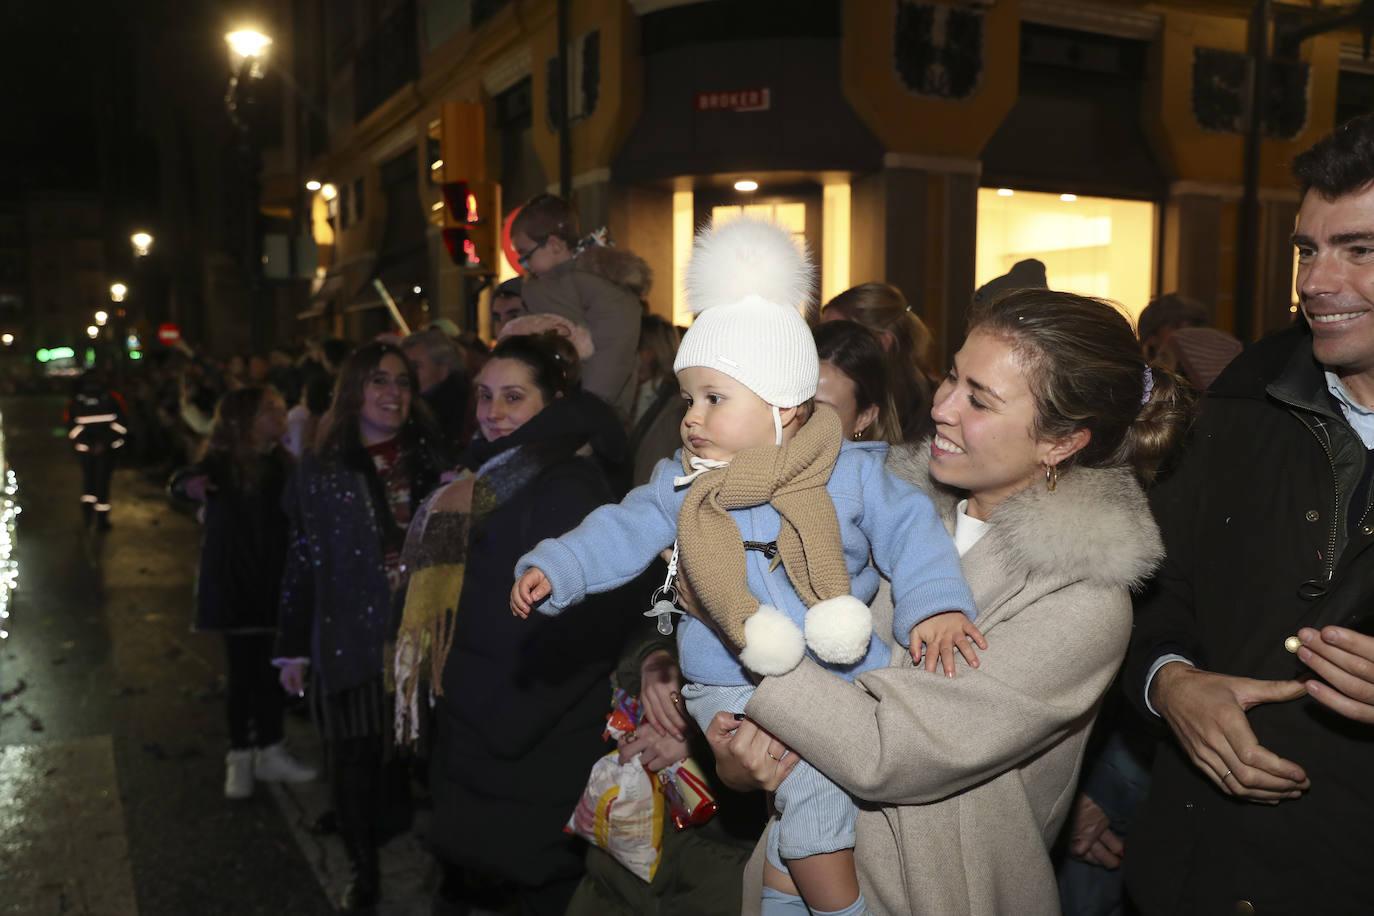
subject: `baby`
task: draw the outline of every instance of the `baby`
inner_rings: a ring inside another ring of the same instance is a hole
[[[632,491],[620,504],[600,507],[569,535],[543,541],[517,563],[511,610],[523,618],[535,607],[550,615],[638,576],[670,544],[711,623],[685,617],[677,635],[687,709],[704,730],[719,711],[742,713],[759,675],[783,675],[808,653],[844,679],[890,663],[889,646],[873,632],[869,605],[883,573],[893,584],[895,640],[933,669],[935,654],[956,647],[973,661],[969,638],[984,646],[954,546],[925,495],[885,471],[885,443],[844,442],[835,412],[813,402],[820,367],[813,338],[798,309],[809,298],[814,268],[785,231],[771,224],[743,218],[705,231],[697,240],[687,277],[689,300],[700,315],[683,339],[674,366],[688,409],[683,421],[681,461],[662,460],[649,483]],[[780,819],[769,839],[769,863],[787,872],[811,911],[862,914],[866,909],[853,865],[855,803],[845,792],[803,761],[789,774],[775,794]],[[765,913],[787,906],[773,890],[765,896]]]

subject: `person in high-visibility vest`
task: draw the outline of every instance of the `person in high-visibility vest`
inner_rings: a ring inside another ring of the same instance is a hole
[[[124,445],[128,432],[125,422],[127,409],[122,397],[106,385],[101,374],[93,370],[82,374],[76,392],[64,409],[63,418],[68,426],[68,436],[81,464],[83,481],[80,499],[84,523],[89,527],[93,522],[100,531],[109,531],[110,487],[116,451]]]

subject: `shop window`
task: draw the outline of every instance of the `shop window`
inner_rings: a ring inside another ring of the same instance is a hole
[[[806,204],[801,202],[780,202],[743,205],[739,206],[717,206],[712,208],[711,215],[714,224],[719,225],[742,215],[758,217],[774,223],[787,229],[799,245],[806,247]]]
[[[979,188],[975,280],[977,287],[1007,272],[1016,262],[1033,257],[1044,263],[1050,288],[1109,299],[1121,305],[1133,320],[1151,299],[1155,272],[1156,204],[1145,201],[1028,192],[1009,189]]]

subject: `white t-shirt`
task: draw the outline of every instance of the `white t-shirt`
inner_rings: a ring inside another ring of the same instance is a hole
[[[958,553],[961,557],[980,540],[989,528],[989,523],[968,515],[966,511],[968,501],[964,499],[958,503],[956,509],[956,524],[953,539]]]

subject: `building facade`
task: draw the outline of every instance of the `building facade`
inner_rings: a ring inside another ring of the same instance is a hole
[[[298,102],[287,107],[283,180],[263,190],[262,209],[290,215],[295,233],[313,242],[314,279],[281,309],[283,327],[363,336],[390,325],[372,281],[380,279],[412,322],[443,316],[480,331],[486,312],[472,301],[473,284],[451,266],[432,215],[442,207],[432,137],[444,101],[481,102],[486,112],[487,169],[500,184],[508,210],[535,193],[568,185],[586,231],[605,224],[618,243],[645,257],[656,274],[647,307],[686,324],[680,279],[694,229],[708,219],[747,211],[767,213],[804,238],[820,265],[822,300],[860,281],[881,280],[897,285],[934,332],[945,356],[959,343],[973,290],[1026,256],[1045,261],[1051,286],[1113,298],[1135,315],[1153,295],[1179,290],[1213,308],[1217,326],[1257,336],[1291,321],[1293,259],[1288,241],[1298,201],[1286,164],[1342,118],[1369,110],[1374,81],[1355,32],[1331,31],[1276,51],[1266,70],[1269,89],[1257,168],[1259,237],[1254,304],[1237,320],[1235,295],[1248,102],[1247,3],[1066,0],[566,0],[568,138],[559,136],[558,0],[296,0],[287,17]],[[1332,15],[1330,6],[1276,2],[1275,33]]]
[[[91,193],[33,192],[25,200],[29,303],[16,333],[27,339],[31,347],[82,346],[90,342],[85,330],[92,325],[96,311],[109,308],[109,284],[105,261],[106,244],[101,195]]]

